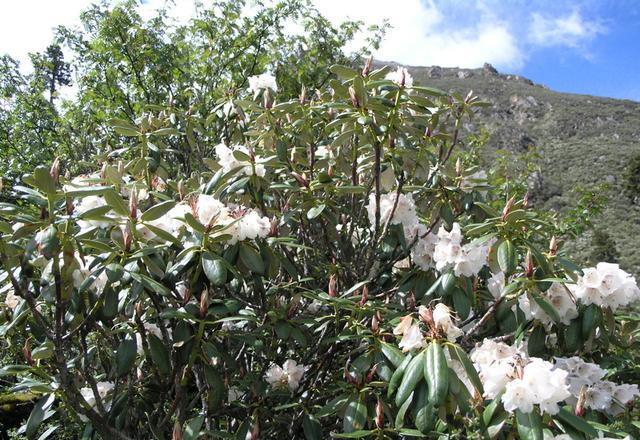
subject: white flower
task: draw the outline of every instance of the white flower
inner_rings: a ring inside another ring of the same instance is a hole
[[[385,77],[385,79],[390,80],[394,82],[399,85],[404,86],[409,88],[413,86],[413,79],[408,70],[404,67],[399,66],[395,71],[388,73]]]
[[[489,291],[497,301],[502,295],[502,291],[505,285],[505,274],[501,271],[496,274],[492,274],[492,275],[487,281],[487,287]]]
[[[393,334],[396,335],[405,335],[408,331],[412,324],[413,320],[411,316],[412,315],[407,315],[403,317],[393,330]]]
[[[566,402],[574,405],[584,390],[585,396],[584,407],[614,415],[618,414],[624,410],[624,406],[636,398],[640,396],[640,391],[635,384],[618,384],[603,379],[606,373],[603,369],[596,364],[586,362],[578,357],[556,358],[556,368],[567,372],[568,376],[569,390],[572,396]]]
[[[161,217],[147,222],[150,225],[163,230],[174,236],[179,235],[181,230],[185,229],[184,217],[186,213],[191,213],[192,211],[190,206],[184,203],[181,203],[176,205]],[[146,228],[145,234],[151,238],[155,238],[155,234]]]
[[[399,347],[405,352],[412,351],[410,350],[423,348],[425,345],[425,341],[419,326],[418,324],[412,324],[407,330],[399,343]]]
[[[239,168],[242,173],[249,176],[254,174],[261,177],[264,177],[266,173],[266,169],[262,163],[263,159],[255,156],[255,164],[248,160],[237,159],[233,152],[239,152],[238,156],[249,156],[250,153],[247,147],[240,145],[234,145],[229,147],[222,143],[215,146],[215,151],[220,165],[225,173],[229,172],[232,170]],[[254,171],[254,165],[255,167],[255,174]]]
[[[100,398],[106,411],[110,411],[111,403],[112,398],[108,395],[113,388],[114,388],[114,384],[110,382],[99,382],[95,384]],[[97,403],[96,397],[91,387],[85,387],[80,389],[80,393],[81,395],[90,407],[95,408]],[[87,417],[80,415],[81,420],[87,421]]]
[[[405,228],[405,238],[409,241],[409,245],[417,234],[418,238],[417,241],[411,250],[411,257],[414,263],[422,270],[426,271],[435,266],[434,265],[433,256],[438,239],[436,235],[431,233],[426,234],[428,228],[419,222],[415,227],[408,231]]]
[[[283,388],[288,387],[291,391],[295,391],[299,387],[299,383],[303,376],[304,372],[304,366],[298,365],[296,361],[289,359],[281,366],[274,364],[268,369],[265,375],[266,381],[274,388]]]
[[[93,281],[90,286],[94,291],[99,292],[103,291],[108,281],[108,278],[105,270],[101,271],[99,275],[95,276],[92,272],[96,269],[91,267],[96,257],[89,255],[82,257],[76,252],[74,264],[78,266],[72,273],[73,284],[75,288],[79,288],[89,277],[93,277]]]
[[[270,89],[275,92],[277,91],[277,86],[275,77],[269,73],[263,73],[263,74],[252,76],[248,78],[249,82],[249,90],[255,94],[257,94],[260,90],[265,89]]]
[[[96,208],[108,205],[106,201],[102,196],[86,196],[75,206],[75,213],[79,215]],[[107,228],[110,223],[106,221],[96,220],[90,220],[80,219],[76,222],[80,227],[82,233],[93,228]]]
[[[15,294],[13,289],[9,289],[11,290],[8,290],[4,301],[7,306],[13,310],[14,310],[19,306],[22,301],[22,298],[21,298]]]
[[[248,240],[254,240],[257,238],[264,238],[268,236],[271,229],[271,223],[269,217],[261,217],[256,211],[252,210],[248,211],[241,209],[242,215],[240,218],[232,227],[234,229],[233,233],[234,237],[229,241],[230,245],[238,241]]]
[[[553,283],[548,290],[544,292],[540,295],[553,305],[561,319],[562,324],[569,325],[572,319],[578,317],[577,309],[569,294],[565,289],[562,284],[557,283]],[[553,321],[551,317],[534,301],[530,300],[528,295],[524,294],[518,297],[518,305],[525,315],[526,320],[536,319],[546,325],[550,325]]]
[[[574,295],[584,304],[594,304],[611,308],[614,312],[619,307],[628,305],[640,299],[640,290],[637,285],[635,278],[615,264],[601,262],[594,267],[583,269],[583,275],[578,278],[576,285],[571,287]]]
[[[450,309],[443,303],[438,303],[433,310],[433,319],[437,328],[445,333],[449,341],[454,342],[465,333],[453,323]]]
[[[440,273],[449,268],[453,268],[456,276],[472,276],[477,274],[487,262],[491,241],[481,244],[470,243],[462,246],[462,235],[460,226],[457,222],[452,225],[451,231],[447,231],[443,225],[438,232],[438,241],[434,250],[433,259],[436,264],[436,268]]]
[[[530,362],[523,367],[521,378],[517,378],[507,383],[502,400],[506,411],[513,411],[517,409],[525,413],[532,412],[534,404],[538,404],[543,412],[556,415],[559,410],[558,402],[562,401],[571,395],[568,388],[567,379],[568,373],[562,370],[554,369],[551,363],[538,358],[532,358]]]
[[[213,196],[204,194],[199,194],[197,201],[197,218],[200,223],[206,226],[210,226],[229,223],[231,220],[228,210],[224,204]]]
[[[398,194],[396,208],[391,219],[390,224],[401,224],[404,226],[414,226],[418,221],[416,211],[415,203],[411,194]],[[393,210],[394,204],[396,204],[396,192],[382,194],[380,198],[380,226],[384,225],[388,220]],[[369,198],[369,202],[366,207],[370,224],[375,226],[376,201],[375,194],[371,194]]]

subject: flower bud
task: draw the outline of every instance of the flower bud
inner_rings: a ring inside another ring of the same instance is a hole
[[[556,255],[557,251],[557,241],[555,236],[552,236],[549,247],[549,255],[554,256]]]
[[[22,350],[24,358],[28,365],[33,365],[34,363],[31,353],[29,339],[27,339],[24,344]]]
[[[306,98],[306,88],[303,84],[299,98],[299,103],[302,105],[304,105]]]
[[[416,300],[415,295],[413,291],[411,291],[407,297],[406,301],[406,305],[408,310],[414,310],[416,306]]]
[[[328,290],[328,295],[331,297],[336,297],[337,295],[337,278],[335,274],[331,274],[329,279]]]
[[[362,75],[363,77],[367,77],[369,74],[371,70],[373,58],[373,55],[370,55],[365,64],[362,70]]]
[[[515,201],[515,197],[511,197],[506,204],[503,210],[502,216],[501,219],[504,222],[507,216],[511,211],[512,208]]]
[[[425,136],[429,138],[432,137],[432,130],[430,126],[428,126],[425,132]]]
[[[260,428],[259,421],[260,420],[256,419],[251,432],[251,440],[257,440],[260,433]]]
[[[137,320],[138,319],[140,319],[143,313],[142,302],[138,301],[135,305],[135,308],[134,308]]]
[[[131,249],[131,245],[133,241],[133,234],[130,222],[127,222],[123,235],[124,246],[127,252]]]
[[[534,270],[531,251],[529,250],[528,249],[525,259],[525,275],[529,278],[533,277]]]
[[[103,163],[100,172],[100,177],[101,179],[105,179],[106,177],[107,162]]]
[[[375,364],[370,370],[367,374],[365,378],[365,383],[370,383],[373,379],[377,370],[377,365],[379,364]]]
[[[66,197],[65,202],[66,215],[72,215],[74,211],[74,206],[73,199],[70,197]]]
[[[59,158],[56,157],[50,169],[50,174],[51,178],[55,181],[53,182],[58,183],[59,178],[60,174],[60,162]]]
[[[362,288],[360,304],[361,307],[365,305],[367,301],[368,297],[368,286],[366,285]]]
[[[372,317],[371,324],[371,329],[374,334],[377,334],[379,330],[379,322],[378,313],[377,313]]]
[[[273,106],[273,102],[270,95],[269,89],[268,88],[264,90],[263,95],[263,102],[264,108],[268,110],[272,108]]]
[[[186,195],[186,191],[184,183],[184,180],[181,179],[178,183],[177,187],[178,189],[179,196],[181,201],[184,200],[184,199]]]
[[[352,87],[354,86],[350,86],[348,90],[351,101],[353,106],[356,107],[360,107],[360,104],[358,99],[354,88]]]
[[[177,419],[176,421],[173,428],[172,436],[172,440],[181,440],[183,439],[182,430],[180,423]]]
[[[584,414],[585,410],[584,405],[585,407],[586,397],[586,387],[582,385],[578,398],[578,400],[575,407],[575,415],[581,418]]]
[[[459,158],[458,157],[456,161],[455,168],[456,176],[460,176],[461,174],[462,168],[461,159]]]
[[[380,398],[378,398],[376,406],[376,416],[375,420],[376,426],[378,429],[382,429],[384,426],[384,407],[382,402]]]
[[[200,318],[203,319],[206,317],[208,311],[209,303],[209,297],[208,290],[204,289],[201,294],[200,301]]]
[[[129,201],[129,205],[130,217],[133,219],[137,219],[137,209],[138,205],[137,200],[137,192],[134,187],[131,191]]]
[[[523,199],[523,208],[527,209],[526,208],[529,206],[529,199],[528,194],[525,194],[524,198]]]
[[[302,176],[299,173],[295,172],[291,172],[291,174],[296,180],[299,184],[300,186],[307,187],[309,186],[309,182]]]
[[[120,176],[124,176],[126,170],[125,169],[125,165],[123,161],[121,160],[119,160],[117,166],[118,172]]]

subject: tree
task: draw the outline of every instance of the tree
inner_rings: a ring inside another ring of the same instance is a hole
[[[64,61],[64,56],[61,47],[56,44],[49,45],[44,54],[35,54],[31,56],[32,61],[35,71],[35,77],[44,82],[45,86],[49,93],[49,101],[52,105],[57,95],[58,88],[61,86],[67,86],[71,85],[71,73],[70,64]]]
[[[616,247],[615,242],[611,236],[605,231],[601,229],[597,229],[593,231],[591,242],[592,252],[591,250],[590,261],[593,262],[604,261],[612,263],[618,263],[619,253]]]

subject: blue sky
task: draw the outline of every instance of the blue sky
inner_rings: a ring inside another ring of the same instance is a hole
[[[530,0],[394,0],[313,0],[316,7],[336,24],[348,17],[361,20],[368,24],[378,24],[387,19],[392,27],[377,54],[375,58],[413,65],[432,65],[468,67],[479,67],[487,60],[502,72],[519,74],[559,91],[640,100],[640,0]],[[0,5],[0,53],[8,52],[28,66],[28,52],[44,50],[51,38],[53,26],[60,24],[77,25],[79,12],[90,4],[92,0],[7,0]],[[172,14],[178,22],[186,22],[194,13],[192,0],[173,0]],[[144,15],[165,4],[168,0],[146,0],[140,9]]]

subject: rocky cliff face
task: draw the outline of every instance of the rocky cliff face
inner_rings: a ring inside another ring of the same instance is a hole
[[[591,187],[605,182],[610,187],[606,192],[609,202],[603,214],[594,220],[595,227],[608,231],[620,253],[619,264],[640,275],[640,208],[622,194],[622,175],[629,160],[640,153],[640,103],[631,101],[555,92],[524,77],[500,73],[488,63],[483,68],[475,69],[443,68],[438,66],[409,68],[415,83],[464,94],[470,90],[493,105],[482,110],[468,128],[474,129],[483,124],[491,134],[486,157],[489,161],[497,148],[524,152],[532,145],[540,155],[541,174],[532,176],[533,194],[538,204],[548,209],[562,209],[573,202],[575,187]],[[585,258],[589,251],[589,237],[571,246],[577,257]]]

